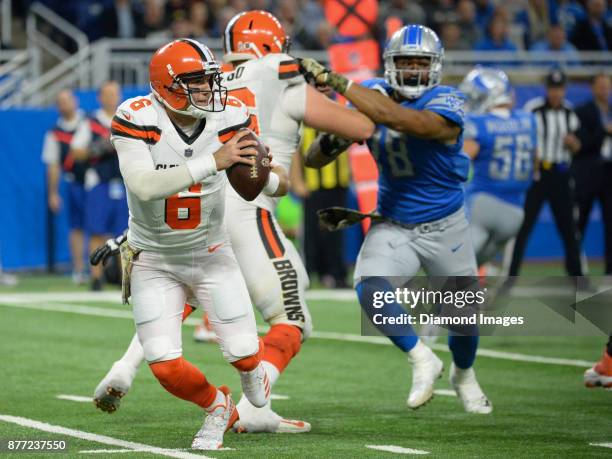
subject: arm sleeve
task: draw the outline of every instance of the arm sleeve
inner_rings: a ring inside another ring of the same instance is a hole
[[[86,149],[91,142],[92,138],[92,134],[87,119],[81,122],[74,135],[71,142],[70,147],[74,149]]]
[[[286,113],[289,117],[295,121],[300,122],[304,119],[306,107],[306,83],[289,86],[284,90],[281,96],[281,107],[284,113]]]
[[[122,175],[127,188],[144,202],[157,199],[163,199],[187,188],[193,184],[200,182],[207,177],[217,173],[216,164],[212,154],[191,159],[183,165],[168,169],[156,170],[148,148],[145,143],[139,140],[113,137],[112,142],[117,151]]]
[[[42,159],[45,164],[58,164],[60,161],[60,151],[58,143],[52,131],[46,133],[43,146]]]

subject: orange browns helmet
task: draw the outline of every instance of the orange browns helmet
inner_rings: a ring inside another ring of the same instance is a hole
[[[224,111],[227,98],[227,89],[221,85],[220,65],[208,47],[194,40],[188,39],[178,39],[163,46],[156,51],[151,59],[149,68],[151,89],[156,98],[172,111],[197,118],[204,118],[207,112]],[[208,96],[206,104],[202,104],[200,97],[200,104],[194,99],[194,95],[204,93]]]
[[[224,49],[225,53],[224,60],[228,62],[258,58],[270,53],[288,53],[290,44],[290,39],[286,34],[279,20],[269,12],[261,10],[252,10],[235,15],[228,23],[224,33]]]

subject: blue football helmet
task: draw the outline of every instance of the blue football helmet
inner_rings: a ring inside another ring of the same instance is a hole
[[[505,72],[496,68],[478,66],[469,72],[458,88],[467,95],[466,111],[476,114],[481,114],[489,111],[493,108],[500,105],[513,103],[514,97],[513,90],[507,75]]]
[[[383,55],[385,72],[384,73],[385,79],[392,88],[403,96],[409,99],[419,98],[425,91],[438,85],[441,80],[444,49],[440,40],[434,31],[427,27],[420,25],[407,25],[396,31],[392,36],[386,46]],[[415,78],[403,79],[405,70],[396,68],[395,59],[399,57],[428,57],[430,61],[429,70],[410,71],[417,74]],[[424,73],[428,77],[425,82]]]

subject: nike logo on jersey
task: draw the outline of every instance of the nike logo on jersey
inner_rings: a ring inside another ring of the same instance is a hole
[[[452,247],[451,250],[453,253],[459,250],[463,245],[463,243],[460,244],[455,247]]]
[[[208,247],[208,252],[211,253],[215,252],[217,249],[223,245],[223,243],[219,243],[221,244],[218,244]]]

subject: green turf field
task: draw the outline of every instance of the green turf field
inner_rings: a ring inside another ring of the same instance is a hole
[[[314,430],[305,435],[226,435],[225,446],[232,449],[205,454],[214,458],[323,457],[396,457],[404,454],[367,449],[365,445],[391,445],[440,457],[612,457],[612,391],[588,390],[582,386],[583,363],[596,361],[603,347],[604,338],[481,338],[481,348],[502,353],[478,358],[476,367],[481,385],[495,406],[493,414],[486,416],[465,414],[457,398],[442,394],[418,411],[410,411],[404,403],[410,386],[410,369],[402,353],[384,342],[350,342],[360,334],[359,308],[354,300],[336,301],[321,299],[309,302],[317,331],[274,388],[274,393],[291,398],[272,402],[275,410],[284,416],[311,421]],[[93,404],[57,399],[58,395],[90,396],[99,380],[124,350],[134,331],[128,308],[115,301],[96,300],[82,288],[73,288],[67,277],[22,277],[19,287],[0,290],[0,364],[2,379],[0,402],[0,439],[68,439],[70,457],[190,457],[191,438],[202,424],[201,409],[172,397],[161,388],[145,366],[141,368],[132,389],[117,413],[110,415],[95,410]],[[199,366],[214,384],[225,383],[239,392],[239,379],[234,369],[224,362],[215,344],[195,344],[190,337],[194,327],[189,322],[184,329],[185,356]],[[79,439],[64,433],[53,434],[7,421],[19,417],[30,426],[33,421],[70,429]],[[435,347],[448,369],[451,357],[441,343]],[[446,372],[436,388],[450,390]],[[525,362],[523,356],[543,356],[545,362]],[[545,358],[567,359],[563,364],[551,362]],[[154,447],[165,449],[154,453],[140,450]],[[108,451],[126,449],[138,451],[118,454]],[[84,294],[59,296],[60,292],[80,292]],[[517,360],[508,360],[509,353],[518,354]],[[94,450],[107,451],[100,454],[81,452]],[[41,296],[26,298],[30,292]],[[99,435],[87,439],[86,433]]]

